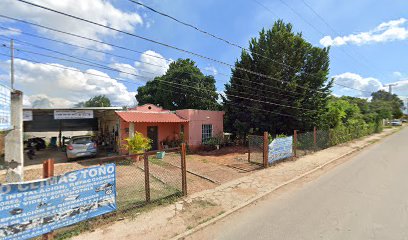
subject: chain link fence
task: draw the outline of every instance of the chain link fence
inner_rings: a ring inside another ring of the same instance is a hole
[[[248,135],[247,139],[248,141],[248,161],[253,163],[262,164],[263,164],[263,160],[264,156],[263,157],[264,151],[264,138],[263,136],[255,135]]]
[[[54,164],[54,176],[62,175],[69,172],[103,164],[116,163],[116,184],[118,212],[124,212],[136,208],[141,207],[151,202],[167,198],[171,196],[182,196],[182,177],[183,173],[181,165],[182,156],[180,147],[164,154],[155,152],[150,152],[145,155],[121,156],[102,158],[97,158],[66,163]],[[43,170],[42,165],[33,165],[25,169],[24,174],[24,181],[38,180],[43,178]],[[0,183],[5,183],[6,169],[0,173]],[[146,171],[144,157],[148,157],[148,171]]]
[[[382,131],[382,125],[380,124],[370,123],[372,124],[359,124],[344,126],[344,125],[337,127],[333,129],[323,130],[316,130],[308,132],[298,132],[295,140],[296,156],[302,156],[333,146],[348,142],[371,134],[378,133]]]

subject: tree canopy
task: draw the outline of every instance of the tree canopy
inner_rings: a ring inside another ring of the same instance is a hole
[[[110,99],[104,95],[97,95],[99,96],[95,96],[84,102],[81,102],[75,105],[77,107],[110,107],[111,105]]]
[[[320,124],[331,92],[332,81],[328,80],[329,62],[329,48],[314,47],[304,39],[301,33],[294,33],[291,25],[279,20],[268,30],[263,29],[257,38],[250,40],[249,51],[242,51],[240,59],[236,61],[230,82],[225,85],[225,96],[223,100],[226,113],[226,120],[225,124],[228,131],[239,133],[246,133],[252,129],[258,132],[267,131],[271,133],[290,133],[295,129],[311,129],[315,126]],[[245,69],[262,74],[256,75],[244,70]]]
[[[372,93],[372,101],[375,106],[377,111],[382,111],[384,116],[383,115],[384,120],[386,118],[390,119],[391,118],[401,118],[403,115],[402,109],[404,108],[404,104],[402,100],[395,94],[392,94],[387,92],[383,90],[381,90],[374,93]],[[391,111],[391,116],[390,114]]]
[[[144,104],[149,103],[157,105],[169,110],[186,109],[217,110],[221,107],[218,102],[218,94],[216,91],[214,76],[205,76],[195,64],[195,62],[189,59],[178,59],[177,61],[170,63],[169,68],[163,76],[156,77],[151,81],[147,82],[146,85],[138,88],[136,98],[139,104]]]

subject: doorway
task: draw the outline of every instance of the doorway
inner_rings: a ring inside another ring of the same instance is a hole
[[[152,140],[151,146],[152,146],[151,150],[158,150],[158,127],[156,126],[148,126],[147,129],[147,137]]]

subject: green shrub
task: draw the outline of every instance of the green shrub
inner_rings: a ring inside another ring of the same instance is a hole
[[[144,136],[143,135],[143,134],[139,132],[135,132],[134,136],[130,138],[127,138],[125,139],[126,143],[123,147],[127,150],[132,154],[134,154],[143,153],[143,152],[151,149],[151,146],[152,140]]]

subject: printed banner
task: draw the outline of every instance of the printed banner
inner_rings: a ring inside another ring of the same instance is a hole
[[[269,146],[268,158],[268,162],[271,163],[275,162],[275,161],[287,158],[292,157],[293,153],[292,144],[293,146],[293,137],[291,136],[289,137],[281,138],[277,138],[273,140],[271,144]]]
[[[13,126],[11,124],[11,93],[9,88],[5,86],[1,85],[0,86],[0,131],[12,130]]]
[[[90,119],[94,117],[93,114],[93,110],[54,110],[54,119]]]
[[[63,175],[42,180],[15,184],[0,185],[0,239],[29,239],[49,232],[56,229],[70,225],[116,210],[116,167],[114,163],[100,166],[82,169],[77,171],[70,172]]]

